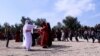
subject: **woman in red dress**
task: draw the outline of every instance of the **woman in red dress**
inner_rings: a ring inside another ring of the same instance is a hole
[[[40,30],[40,44],[43,48],[47,48],[48,46],[48,27],[46,22],[43,22],[42,24],[42,28]]]
[[[20,31],[17,31],[15,37],[15,42],[20,42]]]

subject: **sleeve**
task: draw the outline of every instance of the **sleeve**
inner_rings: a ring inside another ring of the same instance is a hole
[[[32,25],[30,25],[31,30],[32,29],[36,29],[38,27],[34,24]]]
[[[46,30],[47,32],[48,27],[47,26],[43,26],[41,30],[44,31],[42,30]]]

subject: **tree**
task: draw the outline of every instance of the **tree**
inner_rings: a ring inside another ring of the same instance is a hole
[[[3,27],[5,26],[0,25],[0,30],[3,34],[5,28]]]
[[[55,29],[62,29],[63,27],[62,23],[58,22],[56,26],[52,27]]]
[[[81,27],[81,25],[79,21],[78,22],[77,17],[67,16],[63,21],[63,22],[65,26],[66,27],[72,30],[76,30]]]
[[[12,26],[11,24],[10,29],[11,27],[11,32],[14,34],[16,30],[16,29],[13,24]]]
[[[2,26],[0,24],[0,30]]]
[[[24,26],[26,18],[23,16],[22,17],[21,22]]]
[[[58,28],[60,28],[61,29],[63,25],[59,22],[57,24]]]
[[[26,18],[23,16],[22,15],[21,24],[24,25],[26,20],[29,20],[30,22],[30,24],[36,23],[36,22],[28,17]]]
[[[95,29],[99,29],[100,31],[100,24],[96,24],[95,27]]]
[[[22,24],[15,24],[15,27],[16,31],[21,30],[22,30],[23,26]]]
[[[36,25],[41,26],[42,22],[46,22],[46,19],[42,18],[38,18],[35,23]]]
[[[0,33],[2,29],[2,28],[1,24],[0,27]]]
[[[10,28],[10,27],[9,23],[5,22],[4,24],[4,28]]]

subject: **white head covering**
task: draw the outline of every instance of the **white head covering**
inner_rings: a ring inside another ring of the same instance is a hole
[[[27,20],[26,19],[25,24],[27,24],[31,21]]]

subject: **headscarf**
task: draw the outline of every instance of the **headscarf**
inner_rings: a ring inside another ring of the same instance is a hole
[[[27,20],[26,19],[25,24],[27,24],[31,21]]]

